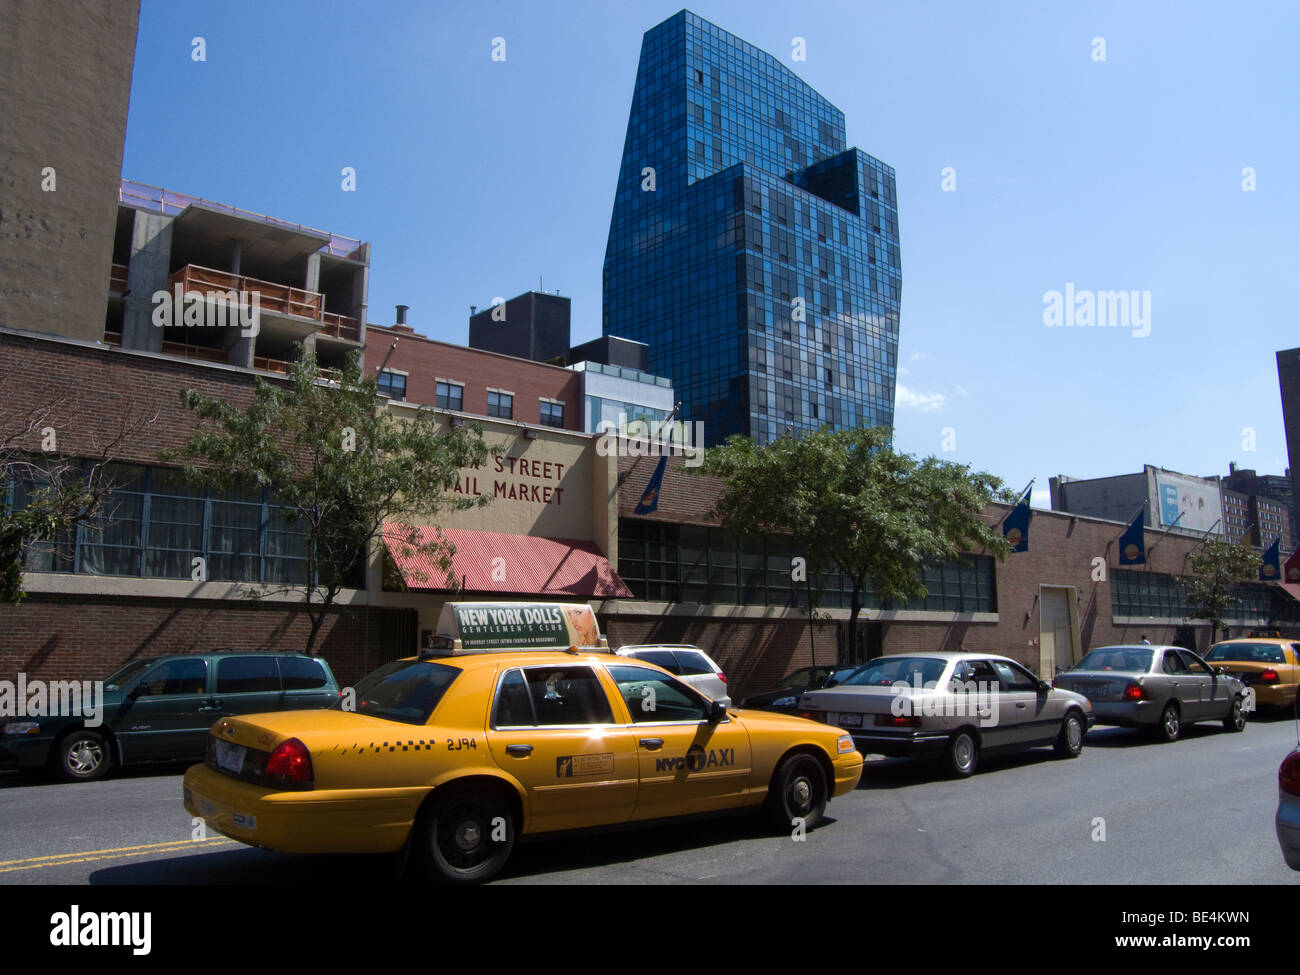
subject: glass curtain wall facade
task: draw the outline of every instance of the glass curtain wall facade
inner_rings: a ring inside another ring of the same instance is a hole
[[[894,169],[846,144],[845,115],[772,56],[684,10],[648,31],[643,41],[604,264],[603,331],[649,343],[651,372],[671,378],[687,420],[704,420],[707,446],[740,432],[764,443],[792,431],[893,424],[901,282]]]

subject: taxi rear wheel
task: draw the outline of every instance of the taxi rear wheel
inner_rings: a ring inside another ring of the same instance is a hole
[[[497,874],[508,860],[514,845],[515,829],[511,814],[505,803],[492,797],[460,794],[437,800],[423,813],[416,837],[416,850],[422,870],[428,877],[442,882],[467,884],[486,881]]]
[[[817,759],[807,754],[795,754],[784,759],[775,772],[769,790],[766,812],[773,827],[783,832],[796,828],[811,829],[821,821],[828,800],[825,773]]]

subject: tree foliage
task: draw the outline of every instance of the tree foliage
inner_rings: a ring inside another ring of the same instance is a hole
[[[1220,539],[1208,539],[1188,557],[1188,574],[1186,582],[1186,601],[1190,610],[1191,618],[1208,620],[1212,626],[1211,640],[1215,639],[1236,597],[1234,590],[1238,585],[1255,579],[1261,559],[1245,539],[1236,544]]]
[[[697,473],[722,477],[727,483],[714,511],[730,530],[746,534],[767,532],[791,536],[806,547],[809,571],[838,571],[848,577],[852,588],[849,629],[853,634],[868,583],[877,598],[899,601],[924,598],[923,567],[927,563],[961,560],[965,554],[983,549],[1001,560],[1010,550],[998,529],[982,517],[989,502],[1012,500],[998,477],[933,457],[918,459],[893,449],[888,427],[835,431],[823,430],[758,446],[745,436],[731,437],[724,446],[710,449]]]
[[[364,375],[355,354],[342,369],[320,370],[312,353],[305,351],[289,370],[287,384],[258,379],[251,403],[243,410],[189,388],[181,394],[182,404],[199,418],[199,425],[180,450],[162,452],[163,461],[180,463],[188,476],[223,490],[253,483],[268,489],[273,502],[286,508],[290,519],[300,525],[305,545],[301,577],[284,586],[252,590],[256,596],[271,591],[302,592],[311,624],[306,650],[312,653],[322,624],[341,590],[364,565],[369,546],[383,535],[385,521],[400,521],[397,512],[418,513],[431,519],[441,513],[488,503],[489,497],[471,498],[453,492],[461,468],[483,463],[492,452],[483,441],[481,425],[437,427],[433,409],[422,408],[413,419],[393,415],[379,397],[376,377]],[[452,548],[442,540],[421,542],[414,526],[407,526],[403,538],[395,540],[405,551],[426,554],[445,573],[450,570]]]

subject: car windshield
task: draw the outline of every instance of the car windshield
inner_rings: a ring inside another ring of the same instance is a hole
[[[946,665],[943,658],[898,656],[881,658],[868,664],[837,686],[877,685],[890,686],[900,681],[920,687],[929,684],[937,683]]]
[[[154,659],[133,661],[123,666],[104,679],[104,686],[106,690],[118,690],[128,683],[149,666],[154,663]]]
[[[1145,673],[1151,669],[1154,653],[1152,649],[1131,647],[1108,647],[1095,650],[1086,655],[1073,670],[1082,671],[1116,671],[1134,673]]]
[[[1280,664],[1285,662],[1282,646],[1275,644],[1253,643],[1221,643],[1212,647],[1205,659],[1210,662],[1221,661],[1251,662]]]
[[[426,723],[452,681],[461,673],[460,669],[436,662],[400,660],[384,665],[361,680],[355,687],[355,702],[351,702],[346,695],[332,708],[351,710],[383,719],[419,725]]]

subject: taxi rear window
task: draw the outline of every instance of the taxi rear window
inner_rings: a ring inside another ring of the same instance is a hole
[[[1282,647],[1276,644],[1251,643],[1239,644],[1223,643],[1214,646],[1205,659],[1211,661],[1225,661],[1271,663],[1286,663]]]
[[[431,661],[393,661],[379,668],[361,680],[355,687],[355,711],[383,719],[418,725],[426,723],[448,688],[461,672],[459,668]]]

